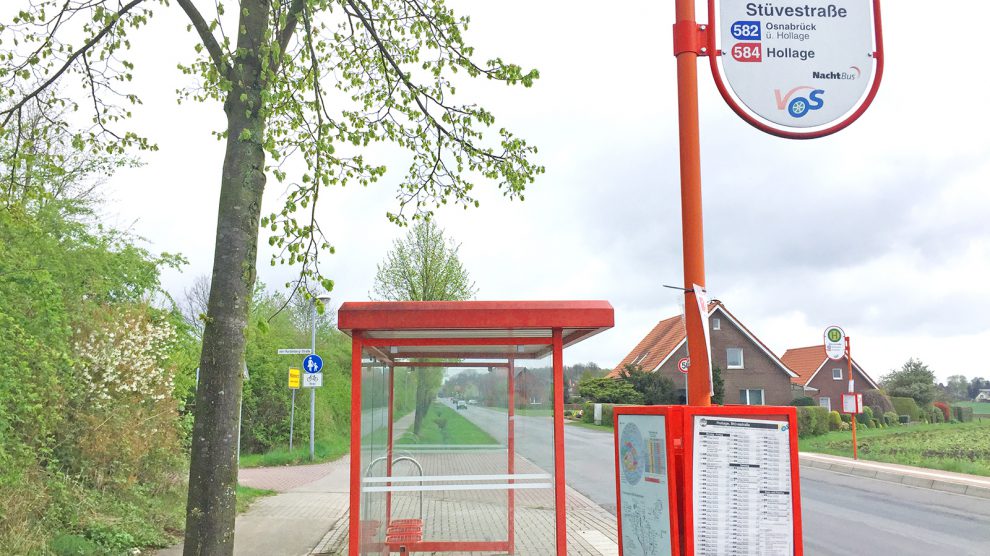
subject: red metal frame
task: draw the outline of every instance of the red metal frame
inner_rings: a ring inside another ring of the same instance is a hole
[[[669,512],[671,519],[670,529],[671,533],[670,546],[672,556],[680,556],[681,552],[678,509],[680,506],[678,496],[682,489],[677,488],[679,473],[678,469],[679,459],[678,455],[683,453],[679,443],[675,443],[675,438],[680,438],[678,433],[682,428],[683,419],[680,406],[633,406],[627,407],[615,406],[613,414],[613,435],[617,510],[616,514],[618,527],[617,532],[618,537],[619,555],[623,554],[621,479],[618,469],[620,464],[619,455],[619,428],[618,421],[620,415],[665,415],[666,433],[665,439],[667,460],[668,478],[667,486],[668,490]]]
[[[794,542],[794,556],[803,556],[803,546],[798,447],[798,433],[796,407],[758,406],[721,406],[701,407],[683,406],[682,411],[683,416],[682,427],[684,452],[682,469],[683,499],[683,536],[684,554],[694,554],[693,491],[689,488],[693,474],[693,436],[694,416],[717,416],[787,421],[789,425],[791,481],[792,515]]]
[[[828,128],[807,132],[793,131],[777,128],[751,113],[734,99],[721,75],[717,64],[722,52],[715,48],[718,35],[717,28],[718,21],[715,16],[715,0],[708,0],[709,16],[708,50],[713,54],[709,58],[711,69],[716,86],[726,102],[743,120],[760,130],[779,137],[794,139],[810,139],[823,137],[837,132],[847,127],[858,119],[869,108],[877,94],[882,79],[884,67],[884,52],[880,0],[873,0],[874,28],[876,47],[873,57],[876,62],[875,78],[870,90],[858,108],[847,118]]]
[[[352,382],[349,556],[359,556],[363,535],[378,535],[382,523],[368,523],[367,531],[363,531],[361,519],[361,441],[362,355],[365,348],[389,368],[389,391],[388,458],[391,465],[394,438],[394,371],[396,367],[482,367],[507,368],[509,393],[508,428],[508,465],[510,474],[515,472],[514,397],[514,360],[542,357],[552,353],[554,393],[554,493],[556,509],[556,554],[566,556],[566,494],[563,419],[563,348],[614,326],[613,308],[605,301],[530,302],[397,302],[345,303],[338,312],[339,329],[352,336]],[[417,552],[486,551],[514,552],[514,490],[508,490],[508,537],[506,541],[428,541],[422,539],[422,524],[391,522],[391,496],[386,497],[386,530],[391,532],[385,542],[364,543],[373,550]],[[473,352],[466,349],[479,346],[546,346],[546,349],[505,353]],[[391,348],[399,346],[450,346],[450,351],[394,354]],[[423,337],[386,338],[386,332],[419,331]],[[478,338],[462,337],[453,331],[484,330],[493,332]],[[434,358],[431,362],[403,362],[404,357]],[[532,330],[548,330],[549,337],[532,337]],[[530,335],[513,336],[516,331],[530,331]],[[435,359],[453,359],[458,361],[443,362]]]
[[[507,426],[508,430],[507,437],[507,448],[508,452],[507,473],[512,476],[515,471],[514,407],[514,377],[515,371],[514,362],[510,360],[508,364],[507,371],[508,378],[507,381],[507,407],[508,421]],[[508,498],[508,513],[507,517],[508,549],[509,555],[514,554],[515,539],[514,530],[515,490],[511,489],[507,492]],[[513,484],[514,480],[509,479],[509,484]]]

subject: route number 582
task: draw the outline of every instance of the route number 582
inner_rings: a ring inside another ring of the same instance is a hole
[[[762,49],[760,43],[737,43],[732,47],[731,52],[733,59],[739,62],[762,62]]]
[[[734,38],[738,40],[762,40],[761,33],[761,26],[759,21],[735,21],[730,28],[731,33]]]

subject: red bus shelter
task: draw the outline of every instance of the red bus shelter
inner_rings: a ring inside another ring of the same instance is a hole
[[[349,555],[431,552],[475,552],[519,554],[567,554],[563,418],[563,349],[613,326],[614,310],[606,301],[543,301],[497,302],[468,301],[464,302],[347,302],[338,311],[338,328],[352,337],[352,378]],[[428,417],[415,426],[416,385],[432,376],[436,386],[443,382],[440,396],[429,401]]]

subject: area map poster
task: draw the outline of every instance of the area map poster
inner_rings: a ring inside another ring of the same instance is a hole
[[[619,414],[617,418],[618,458],[621,531],[623,554],[627,556],[668,556],[672,554],[671,517],[670,513],[666,434],[666,417],[662,415]]]
[[[693,465],[692,480],[694,553],[698,556],[792,556],[794,552],[794,511],[792,494],[791,439],[789,422],[780,421],[712,416],[694,416],[693,437]]]

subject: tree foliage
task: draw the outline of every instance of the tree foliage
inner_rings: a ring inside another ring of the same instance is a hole
[[[643,404],[648,405],[665,405],[678,403],[678,399],[673,381],[657,372],[645,372],[640,365],[627,364],[620,372],[620,379],[627,382],[638,392],[643,395]]]
[[[366,157],[366,146],[387,142],[405,151],[410,164],[404,177],[396,181],[398,206],[386,216],[401,225],[449,202],[465,206],[478,206],[473,190],[476,180],[493,180],[506,197],[522,199],[525,187],[544,169],[531,160],[536,150],[502,126],[495,130],[493,113],[475,104],[461,102],[454,96],[460,75],[529,86],[539,74],[498,58],[479,62],[464,35],[470,19],[458,16],[441,0],[242,0],[229,13],[223,1],[204,6],[194,0],[176,0],[194,37],[195,57],[181,67],[191,81],[180,88],[179,100],[215,102],[223,107],[227,125],[214,133],[225,145],[214,264],[200,366],[204,386],[197,393],[185,550],[189,554],[232,552],[236,468],[234,435],[238,404],[225,401],[239,398],[250,306],[254,289],[260,225],[270,231],[269,244],[276,249],[270,263],[298,265],[303,292],[312,292],[311,279],[328,291],[334,285],[319,267],[319,254],[334,251],[315,218],[321,187],[371,184],[383,177],[386,167]],[[128,86],[139,66],[128,53],[157,8],[171,8],[168,0],[27,0],[11,21],[2,23],[0,50],[0,134],[12,144],[6,168],[30,167],[34,154],[23,124],[35,113],[70,140],[71,148],[94,155],[124,156],[135,150],[156,150],[153,141],[126,128],[133,109],[143,101]],[[261,217],[261,202],[269,176],[285,186],[283,208]]]
[[[934,372],[929,369],[922,361],[911,358],[904,364],[900,370],[893,370],[882,378],[882,385],[889,396],[913,398],[918,405],[923,407],[929,405],[935,398],[937,391]]]
[[[638,406],[644,402],[644,395],[637,391],[630,382],[625,380],[605,377],[606,378],[593,378],[582,380],[579,384],[579,392],[582,397],[593,402],[602,403],[633,404]]]

